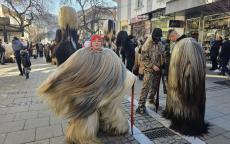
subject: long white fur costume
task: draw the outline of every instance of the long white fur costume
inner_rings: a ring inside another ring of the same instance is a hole
[[[82,144],[89,144],[100,143],[96,137],[99,128],[104,131],[116,134],[117,135],[127,133],[129,128],[128,122],[124,115],[123,115],[121,103],[124,95],[130,90],[135,80],[135,76],[126,69],[117,55],[112,50],[103,48],[101,52],[96,53],[91,51],[90,48],[84,48],[74,53],[68,60],[58,67],[56,71],[49,76],[47,80],[44,81],[38,90],[39,95],[45,98],[57,115],[63,115],[71,119],[70,124],[66,133],[67,142],[76,142]]]
[[[207,132],[208,126],[204,119],[205,113],[206,94],[205,91],[205,59],[202,48],[194,39],[190,38],[185,38],[176,43],[171,55],[169,71],[168,82],[168,90],[166,104],[166,108],[164,112],[164,116],[172,121],[171,128],[183,134],[188,135],[194,135],[192,136],[200,135]]]

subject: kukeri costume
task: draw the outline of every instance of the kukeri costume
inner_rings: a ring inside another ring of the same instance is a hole
[[[123,114],[121,103],[124,96],[128,90],[130,91],[135,79],[135,76],[127,70],[118,56],[111,49],[103,48],[95,50],[91,47],[87,47],[77,51],[61,65],[57,69],[54,73],[49,76],[47,80],[43,82],[38,91],[41,96],[47,100],[53,110],[59,115],[67,117],[71,119],[69,126],[66,133],[66,138],[69,142],[73,142],[83,144],[95,144],[100,142],[96,137],[99,130],[117,135],[127,133],[129,129],[128,121]]]
[[[177,42],[172,52],[170,62],[168,80],[168,88],[166,104],[166,108],[164,112],[164,116],[172,121],[171,128],[183,134],[188,135],[199,135],[207,131],[207,125],[204,120],[205,112],[206,93],[205,92],[205,58],[203,53],[202,48],[194,39],[188,38],[184,38]]]

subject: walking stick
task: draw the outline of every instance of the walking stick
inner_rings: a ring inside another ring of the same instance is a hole
[[[131,100],[131,133],[133,136],[133,132],[134,120],[134,89],[135,81],[132,87]]]
[[[161,74],[161,70],[160,73],[158,80],[158,86],[157,90],[156,103],[156,113],[157,113],[159,106],[159,92],[160,88]]]

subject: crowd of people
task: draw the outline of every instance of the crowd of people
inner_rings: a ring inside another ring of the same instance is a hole
[[[146,105],[157,110],[159,105],[159,91],[160,83],[162,80],[164,93],[167,94],[166,105],[163,115],[172,121],[171,127],[175,130],[183,134],[190,135],[199,135],[206,132],[208,126],[204,119],[206,98],[205,89],[205,82],[206,64],[203,49],[199,43],[194,38],[190,38],[180,34],[176,31],[172,29],[168,31],[167,39],[163,39],[162,29],[158,28],[154,28],[150,36],[143,39],[139,39],[132,35],[128,35],[127,31],[120,31],[116,36],[115,22],[112,20],[105,20],[104,29],[105,36],[97,35],[92,35],[90,41],[85,41],[84,45],[80,45],[75,16],[76,13],[74,9],[67,6],[62,6],[59,21],[60,28],[56,32],[55,40],[50,44],[43,45],[40,41],[34,45],[18,38],[14,37],[12,44],[20,75],[23,75],[20,51],[24,49],[28,50],[29,56],[35,59],[44,55],[47,62],[57,65],[57,70],[46,79],[41,85],[38,90],[39,94],[46,99],[54,110],[59,115],[64,115],[71,119],[66,134],[68,142],[91,143],[99,143],[96,137],[100,127],[103,131],[111,132],[117,135],[127,133],[128,131],[128,124],[122,112],[121,102],[124,95],[130,88],[134,89],[136,74],[143,83],[136,112],[141,115],[148,114]],[[230,56],[230,41],[226,38],[222,42],[222,38],[217,34],[211,49],[211,58],[213,66],[211,70],[221,67],[221,74],[229,73],[227,66]],[[4,64],[4,47],[0,40],[0,52],[1,63]],[[218,55],[221,60],[219,67],[217,61]]]

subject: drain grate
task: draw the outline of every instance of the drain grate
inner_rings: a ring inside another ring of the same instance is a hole
[[[230,87],[230,80],[227,80],[223,81],[218,81],[213,83],[215,83],[221,85],[227,86]]]
[[[154,129],[149,130],[145,132],[142,132],[151,140],[155,140],[153,139],[159,138],[171,136],[177,135],[171,131],[167,128],[163,127],[160,128]]]

